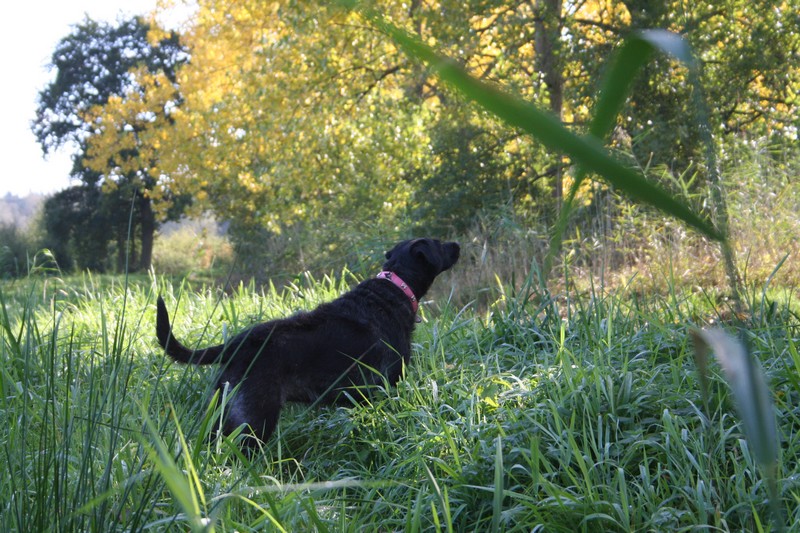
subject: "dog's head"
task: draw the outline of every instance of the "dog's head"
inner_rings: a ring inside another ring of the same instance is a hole
[[[452,267],[459,260],[460,246],[455,242],[444,242],[434,239],[420,238],[400,242],[385,254],[386,260],[383,266],[384,270],[394,272],[408,284],[418,298],[425,294],[438,274]]]

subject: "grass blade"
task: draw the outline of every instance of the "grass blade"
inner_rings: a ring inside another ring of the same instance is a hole
[[[502,516],[504,491],[504,477],[503,454],[501,437],[497,436],[496,445],[494,467],[494,487],[492,521],[491,531],[495,532],[500,531],[500,524]]]
[[[656,30],[634,33],[626,39],[621,47],[612,57],[608,70],[602,81],[600,92],[589,129],[590,134],[604,143],[607,136],[611,131],[630,91],[631,85],[642,68],[652,56],[657,46],[656,43],[662,42],[666,45],[672,43],[668,48],[676,53],[681,53],[680,47],[672,41],[679,40],[686,49],[685,43],[680,37],[669,32]],[[561,249],[564,232],[573,209],[574,199],[587,173],[587,168],[579,164],[573,181],[559,213],[558,219],[552,230],[549,249],[544,264],[545,275],[549,274],[556,256]]]
[[[779,505],[777,485],[778,451],[778,436],[774,408],[763,372],[755,359],[741,342],[719,329],[693,330],[691,333],[695,348],[696,358],[702,362],[699,366],[703,374],[706,370],[705,360],[709,351],[713,351],[723,370],[724,375],[732,391],[745,435],[755,458],[764,472],[767,484],[775,524],[780,525],[782,521]]]
[[[152,440],[150,451],[151,458],[157,470],[161,474],[176,502],[184,512],[186,519],[191,530],[198,532],[207,530],[210,522],[201,515],[200,503],[203,495],[199,491],[197,474],[190,461],[188,454],[184,454],[187,465],[188,472],[184,472],[177,464],[170,453],[165,442],[159,433],[158,429],[143,407],[142,414],[147,429]],[[185,447],[185,441],[181,432],[181,442]],[[180,433],[180,426],[176,425]]]

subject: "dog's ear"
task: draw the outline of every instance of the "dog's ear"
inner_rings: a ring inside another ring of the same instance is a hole
[[[390,259],[392,255],[392,252],[390,251],[386,251],[385,254],[385,259]]]
[[[419,239],[411,244],[411,252],[413,256],[426,263],[437,268],[441,268],[442,259],[436,242],[430,239]]]

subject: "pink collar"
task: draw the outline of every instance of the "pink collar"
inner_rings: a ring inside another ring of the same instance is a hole
[[[418,309],[418,302],[416,297],[410,288],[401,278],[391,271],[381,271],[376,277],[380,279],[384,279],[388,280],[403,291],[410,300],[411,302],[413,312],[416,313]]]

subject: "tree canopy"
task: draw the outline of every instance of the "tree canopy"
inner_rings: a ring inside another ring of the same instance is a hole
[[[89,24],[60,45],[53,58],[60,76],[44,94],[35,130],[45,149],[70,141],[80,146],[76,169],[88,184],[98,180],[114,187],[133,184],[163,212],[174,194],[192,195],[195,210],[210,210],[232,223],[234,238],[294,231],[328,235],[330,242],[341,242],[344,227],[372,227],[374,233],[401,233],[416,229],[458,232],[471,224],[479,212],[502,205],[533,217],[548,213],[559,200],[569,161],[468,105],[400,51],[390,39],[350,11],[324,3],[313,6],[285,1],[244,0],[232,3],[198,0],[193,18],[181,37],[141,24],[113,30]],[[572,128],[585,132],[608,56],[626,33],[638,28],[664,28],[686,36],[703,66],[703,82],[713,111],[709,121],[716,136],[797,138],[797,96],[800,92],[800,6],[797,0],[766,4],[743,1],[682,3],[633,0],[404,1],[372,2],[389,19],[463,65],[473,75],[546,107]],[[684,65],[659,57],[639,81],[618,124],[615,143],[644,165],[662,164],[681,172],[700,158],[697,125],[693,119],[692,90]],[[113,53],[91,43],[132,39]]]
[[[534,183],[553,177],[553,161],[534,146],[477,113],[468,110],[423,70],[398,52],[392,43],[352,14],[332,8],[309,10],[292,3],[253,1],[231,4],[198,1],[198,17],[184,39],[194,59],[177,74],[187,104],[175,115],[181,133],[171,138],[180,155],[170,166],[170,175],[225,214],[252,214],[254,222],[277,227],[300,218],[326,216],[338,208],[347,213],[381,212],[397,218],[408,201],[418,207],[444,189],[441,201],[472,206],[504,194],[535,204],[542,191]],[[798,53],[797,11],[788,1],[776,7],[737,1],[722,10],[715,2],[700,2],[688,11],[669,1],[654,10],[650,2],[539,2],[380,2],[381,11],[468,67],[477,77],[499,83],[530,99],[547,103],[552,111],[579,129],[586,123],[604,61],[621,36],[635,27],[664,27],[688,36],[705,66],[706,82],[715,105],[714,123],[726,131],[785,132],[793,127],[799,75],[795,66]],[[691,89],[680,66],[661,59],[633,97],[623,126],[635,140],[642,157],[670,163],[679,155],[684,163],[692,158],[691,121],[686,121]],[[756,60],[767,47],[768,60]]]
[[[151,41],[151,25],[137,17],[116,25],[100,23],[87,19],[59,42],[52,56],[55,78],[39,95],[39,103],[33,130],[45,153],[66,145],[73,153],[72,175],[84,184],[71,192],[72,196],[94,200],[75,202],[67,200],[67,196],[54,198],[47,214],[63,213],[55,218],[62,221],[64,210],[73,205],[82,219],[94,217],[104,210],[104,223],[91,233],[103,232],[102,243],[116,238],[118,255],[117,268],[123,268],[130,221],[140,230],[139,261],[133,261],[133,266],[150,267],[153,237],[156,224],[152,203],[169,196],[169,192],[160,186],[156,151],[157,143],[146,133],[152,129],[162,129],[170,122],[169,112],[181,103],[175,76],[175,68],[188,57],[175,32]],[[102,261],[107,252],[100,245],[91,261]],[[76,233],[68,239],[76,243],[86,237],[86,233]]]

